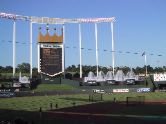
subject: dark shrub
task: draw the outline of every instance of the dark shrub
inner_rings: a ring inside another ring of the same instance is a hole
[[[72,74],[70,73],[66,73],[65,76],[66,79],[70,79],[71,81],[72,77]]]
[[[73,76],[73,78],[80,78],[80,74],[79,73],[75,73]]]

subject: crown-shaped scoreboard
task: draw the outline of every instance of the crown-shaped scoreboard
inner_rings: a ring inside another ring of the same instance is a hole
[[[60,36],[55,33],[52,35],[51,36],[49,32],[47,28],[47,32],[44,36],[41,32],[42,31],[39,31],[38,38],[38,42],[41,43],[63,43],[63,29],[61,29],[61,35]]]
[[[62,60],[64,55],[63,52],[63,29],[61,29],[61,35],[58,35],[55,33],[52,35],[51,36],[47,28],[47,31],[45,35],[42,34],[40,30],[38,36],[38,52],[39,56],[38,60],[39,68],[39,72],[41,73],[52,77],[62,73],[63,71],[63,60]]]

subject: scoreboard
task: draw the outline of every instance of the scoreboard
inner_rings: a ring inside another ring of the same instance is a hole
[[[55,31],[53,35],[49,33],[48,24],[46,28],[47,32],[47,33],[43,35],[41,31],[41,28],[39,28],[38,41],[38,72],[48,76],[53,77],[60,74],[64,72],[64,52],[63,35],[63,28],[61,28],[61,35],[57,35],[56,31],[54,30]]]
[[[40,72],[47,75],[53,75],[58,74],[62,72],[62,47],[61,45],[49,44],[41,44],[40,49]]]

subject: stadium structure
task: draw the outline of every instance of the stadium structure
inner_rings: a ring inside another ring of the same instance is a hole
[[[122,71],[123,70],[119,70],[115,72],[115,63],[114,34],[114,27],[115,17],[105,18],[86,18],[88,19],[83,18],[73,19],[55,18],[43,17],[25,16],[0,12],[0,18],[8,19],[12,21],[13,21],[13,77],[15,76],[16,70],[16,24],[18,20],[25,21],[29,22],[30,33],[29,38],[29,43],[30,47],[29,51],[30,55],[29,57],[30,69],[30,78],[32,78],[32,62],[33,64],[32,57],[32,50],[33,24],[37,24],[40,25],[42,24],[46,25],[46,30],[47,30],[46,34],[43,34],[39,25],[38,42],[37,44],[38,54],[38,73],[40,73],[43,81],[49,80],[51,80],[60,75],[65,74],[65,39],[66,41],[65,35],[66,25],[69,24],[74,24],[78,25],[79,45],[79,63],[80,73],[79,71],[81,85],[90,86],[106,86],[116,84],[130,85],[131,84],[137,84],[141,82],[145,82],[145,80],[142,80],[139,76],[134,74],[132,70],[125,75]],[[89,72],[88,76],[87,77],[83,77],[82,70],[82,33],[81,26],[85,23],[89,23],[94,24],[95,32],[95,42],[96,64],[96,76],[93,72]],[[108,71],[105,75],[102,71],[99,71],[99,67],[98,40],[98,25],[101,23],[110,23],[111,35],[111,39],[112,67],[112,71]],[[49,32],[49,25],[60,25],[61,27],[61,33],[60,35],[56,34],[56,31],[52,36]],[[159,76],[154,74],[154,80],[153,78],[154,85],[158,82],[163,82],[160,84],[165,84],[165,75],[163,76]],[[146,56],[145,51],[142,56],[145,56],[145,67],[146,65]],[[145,77],[146,79],[147,73],[147,67],[146,70]]]

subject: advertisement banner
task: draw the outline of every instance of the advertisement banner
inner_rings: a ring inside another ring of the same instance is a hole
[[[166,81],[166,74],[161,74],[163,73],[159,74],[155,74],[153,75],[154,77],[154,81]]]
[[[137,92],[150,92],[150,88],[139,88],[138,87]]]
[[[48,44],[44,43],[46,44],[41,44],[41,48],[61,48],[62,46],[62,44],[52,44],[46,43]]]
[[[113,89],[113,93],[122,93],[129,92],[129,89]]]

